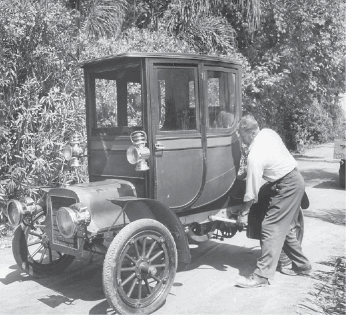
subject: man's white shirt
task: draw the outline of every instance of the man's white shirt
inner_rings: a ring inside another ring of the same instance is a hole
[[[287,149],[279,135],[273,130],[264,128],[260,131],[254,139],[249,148],[249,153],[247,163],[246,192],[244,198],[244,202],[252,200],[256,203],[258,200],[258,192],[263,183],[263,179],[269,182],[273,182],[283,177],[297,167],[297,162]]]

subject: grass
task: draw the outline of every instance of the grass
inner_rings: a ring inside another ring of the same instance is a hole
[[[325,261],[319,263],[327,269],[322,271],[318,270],[313,273],[312,278],[316,281],[313,290],[309,293],[309,297],[303,303],[299,305],[299,314],[312,314],[341,315],[346,314],[346,298],[345,294],[346,284],[345,272],[346,264],[346,259],[344,255],[343,257],[333,257]],[[313,311],[313,313],[308,313],[308,311]]]

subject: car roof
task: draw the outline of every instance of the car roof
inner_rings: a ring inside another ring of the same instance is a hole
[[[203,55],[199,54],[183,53],[170,53],[148,52],[129,52],[125,53],[106,56],[101,58],[97,58],[85,61],[80,64],[81,67],[85,67],[92,66],[106,62],[119,62],[134,58],[145,59],[149,58],[154,59],[174,59],[195,60],[217,62],[231,63],[241,65],[240,61],[234,59],[216,56]]]

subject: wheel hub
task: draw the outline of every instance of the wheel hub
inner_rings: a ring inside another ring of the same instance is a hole
[[[46,248],[49,247],[49,239],[46,234],[45,232],[44,234],[42,234],[41,244]]]
[[[146,279],[151,276],[155,276],[157,274],[157,270],[155,267],[151,266],[149,259],[145,258],[140,258],[137,263],[136,266],[136,277],[139,279]]]

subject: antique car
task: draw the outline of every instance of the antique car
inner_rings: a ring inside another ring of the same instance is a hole
[[[340,159],[339,176],[339,181],[340,187],[345,188],[345,164],[346,140],[344,139],[336,139],[334,145],[334,156],[333,154],[334,159]]]
[[[87,151],[89,182],[62,187],[46,189],[44,202],[37,204],[30,198],[9,201],[7,205],[7,216],[10,223],[16,228],[13,240],[13,253],[18,266],[32,276],[46,276],[58,274],[68,267],[75,258],[80,258],[88,252],[97,253],[104,256],[103,267],[103,287],[106,298],[111,306],[120,314],[152,313],[162,305],[172,286],[177,269],[188,265],[191,259],[189,242],[202,242],[208,240],[216,233],[219,238],[231,237],[242,229],[235,224],[238,210],[242,202],[242,181],[236,179],[241,156],[241,152],[236,130],[237,124],[241,117],[241,64],[232,60],[193,54],[127,53],[88,61],[82,64],[85,80],[87,136]],[[65,158],[74,166],[78,167],[82,152],[79,136],[74,135],[64,151]]]

